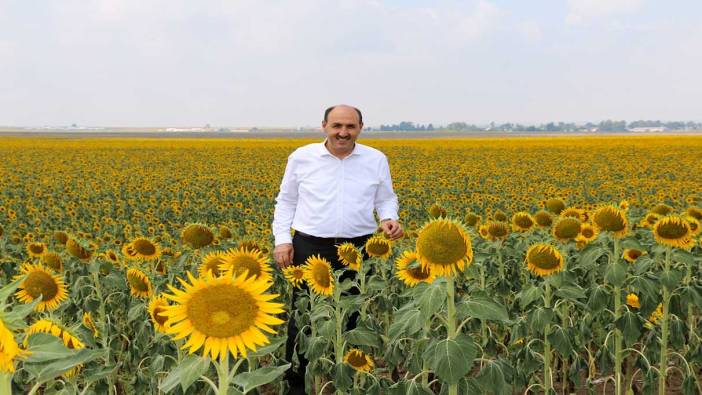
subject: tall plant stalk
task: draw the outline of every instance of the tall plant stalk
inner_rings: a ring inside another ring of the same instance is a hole
[[[659,380],[658,391],[659,395],[665,395],[666,379],[666,375],[668,360],[667,350],[669,331],[668,325],[669,317],[669,304],[671,296],[670,290],[664,285],[663,290],[662,312],[663,314],[661,325],[661,340],[660,353]],[[666,251],[664,272],[668,272],[670,268],[672,251],[672,247],[667,247]]]
[[[546,323],[544,330],[544,352],[543,356],[544,364],[544,386],[545,394],[550,394],[553,388],[551,365],[551,346],[548,337],[550,330],[550,323]],[[551,290],[549,282],[547,278],[544,282],[545,286],[544,301],[545,308],[549,309],[551,305]]]
[[[455,287],[453,275],[449,275],[446,282],[447,292],[447,335],[448,339],[455,339],[457,335],[456,330],[456,319],[455,296]],[[453,384],[449,386],[449,395],[458,395],[458,384]]]

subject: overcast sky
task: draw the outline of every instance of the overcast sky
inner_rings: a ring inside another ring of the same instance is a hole
[[[702,0],[452,0],[296,0],[292,1],[188,0],[45,0],[0,0],[0,125],[25,125],[200,126],[207,123],[224,126],[283,126],[318,125],[324,107],[340,102],[360,106],[368,126],[404,121],[443,123],[454,121],[491,122],[597,121],[607,119],[702,120]]]

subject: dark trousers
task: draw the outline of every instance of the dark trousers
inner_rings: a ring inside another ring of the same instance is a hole
[[[309,256],[318,255],[330,262],[333,270],[340,270],[345,267],[338,259],[337,246],[345,242],[350,242],[360,249],[373,234],[352,238],[321,238],[305,235],[295,232],[292,240],[294,253],[293,260],[293,265],[303,265]],[[293,355],[299,330],[292,314],[299,294],[302,290],[294,288],[291,303],[291,312],[288,318],[286,350],[286,360],[292,363]],[[291,394],[304,393],[304,378],[308,362],[303,353],[298,350],[297,354],[300,364],[296,371],[292,368],[285,374],[291,389]],[[355,312],[349,315],[346,330],[355,329],[359,313]],[[355,271],[347,270],[340,276],[340,282],[355,278]],[[359,288],[353,287],[346,293],[353,295],[359,294]],[[368,258],[364,251],[364,259]],[[302,287],[307,290],[306,285]]]

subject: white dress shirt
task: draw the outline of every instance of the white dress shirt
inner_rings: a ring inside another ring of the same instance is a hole
[[[375,232],[378,226],[373,214],[375,208],[380,219],[398,219],[398,200],[394,192],[387,158],[382,152],[356,142],[352,153],[342,160],[331,154],[322,142],[305,145],[295,150],[289,157],[276,202],[272,227],[276,245],[287,243],[291,243],[290,228],[318,237],[337,237],[348,238],[361,236]]]

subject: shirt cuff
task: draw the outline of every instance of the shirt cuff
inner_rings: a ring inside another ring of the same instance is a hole
[[[400,218],[394,210],[387,209],[385,210],[378,210],[378,216],[381,221],[384,219],[388,219],[397,220]]]
[[[292,238],[289,232],[281,234],[277,235],[274,236],[275,242],[274,241],[275,246],[277,246],[283,244],[291,244],[292,242]]]

